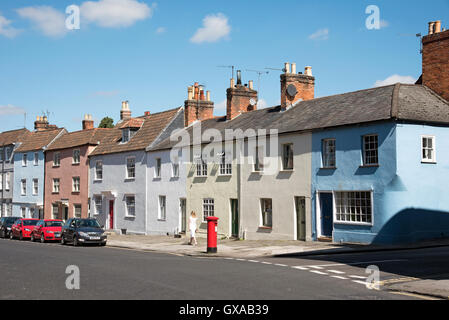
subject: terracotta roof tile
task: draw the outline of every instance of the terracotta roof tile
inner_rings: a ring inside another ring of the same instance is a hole
[[[153,114],[144,117],[134,118],[131,120],[143,121],[141,128],[135,134],[128,143],[121,143],[122,133],[121,125],[117,125],[108,135],[98,147],[90,154],[90,156],[133,151],[140,150],[144,150],[156,139],[157,139],[170,122],[171,122],[181,109],[181,107],[167,111]]]
[[[3,132],[0,133],[0,147],[1,147],[13,144],[21,141],[26,138],[26,136],[30,133],[27,129],[23,128],[23,129],[14,130]]]
[[[84,130],[68,133],[59,138],[53,143],[49,147],[46,151],[54,150],[70,148],[79,146],[88,145],[98,145],[109,133],[116,129],[102,128],[93,128],[95,129]]]
[[[25,152],[39,150],[51,143],[61,132],[66,132],[66,130],[62,128],[56,129],[41,131],[37,131],[29,133],[26,138],[22,142],[20,146],[16,150],[16,152]]]

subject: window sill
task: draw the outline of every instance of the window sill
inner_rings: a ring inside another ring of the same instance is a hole
[[[334,224],[344,225],[361,226],[369,227],[373,227],[375,225],[372,223],[357,222],[339,221],[335,221]]]
[[[52,192],[52,195],[58,195],[60,193],[58,192]]]
[[[336,167],[321,167],[320,170],[335,170],[338,168]]]
[[[81,164],[79,163],[72,163],[72,166],[79,166]]]
[[[371,165],[362,165],[358,168],[376,168],[381,166],[378,164],[373,164]]]
[[[103,182],[103,179],[94,179],[94,182],[100,183],[98,182]]]
[[[54,165],[51,167],[55,168],[59,168],[61,166],[59,165]]]
[[[259,226],[259,229],[264,230],[273,230],[273,227]]]
[[[219,174],[218,177],[231,177],[234,175],[230,174]]]
[[[135,219],[136,217],[137,216],[125,215],[125,219]]]
[[[294,169],[284,169],[280,170],[280,172],[289,173],[294,172]]]
[[[161,222],[165,222],[168,220],[164,219],[159,219],[156,221]]]
[[[73,191],[70,193],[77,195],[81,194],[80,193],[80,191]]]
[[[421,161],[422,164],[437,164],[437,162],[435,161]]]
[[[131,182],[136,180],[136,178],[125,178],[125,182]]]

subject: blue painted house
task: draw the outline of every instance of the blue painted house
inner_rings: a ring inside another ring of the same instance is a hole
[[[13,215],[29,218],[43,218],[44,192],[44,173],[45,163],[44,150],[54,141],[62,135],[68,132],[64,129],[59,129],[54,126],[42,126],[40,122],[45,124],[46,120],[38,120],[35,125],[36,130],[32,132],[26,137],[15,151],[14,156],[14,177],[13,200],[12,204],[13,208]]]

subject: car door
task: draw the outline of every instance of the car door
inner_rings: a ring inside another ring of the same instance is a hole
[[[74,235],[76,231],[76,220],[74,219],[72,220],[71,221],[71,222],[69,226],[68,233],[68,239],[69,241],[73,241]]]
[[[64,225],[62,229],[62,237],[64,240],[68,240],[69,229],[72,219],[69,219]]]

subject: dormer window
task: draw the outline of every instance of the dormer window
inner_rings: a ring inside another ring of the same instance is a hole
[[[139,129],[129,128],[124,128],[126,129],[122,129],[122,143],[126,143],[130,141],[137,131]]]

